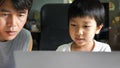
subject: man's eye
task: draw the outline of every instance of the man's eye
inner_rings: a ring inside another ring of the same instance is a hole
[[[76,24],[69,24],[72,26],[76,26]]]
[[[25,16],[25,14],[19,14],[20,17]]]
[[[5,13],[0,15],[4,16],[8,16],[10,14]]]

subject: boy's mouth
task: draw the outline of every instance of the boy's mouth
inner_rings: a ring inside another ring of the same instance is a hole
[[[76,37],[75,40],[77,41],[81,41],[86,40],[84,38],[80,38]]]

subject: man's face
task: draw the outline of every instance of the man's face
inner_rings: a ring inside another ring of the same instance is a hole
[[[13,6],[10,0],[6,0],[3,5],[0,6],[0,41],[5,41],[14,39],[21,30],[23,27],[26,21],[28,13],[28,10],[16,10]]]

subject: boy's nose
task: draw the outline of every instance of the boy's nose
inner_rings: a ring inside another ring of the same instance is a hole
[[[80,28],[76,30],[76,34],[79,35],[83,35],[83,29]]]

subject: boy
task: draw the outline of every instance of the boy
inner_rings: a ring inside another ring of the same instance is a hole
[[[57,51],[79,51],[94,52],[111,52],[111,49],[108,44],[100,42],[99,42],[95,40],[94,39],[95,34],[98,34],[100,31],[102,29],[105,15],[105,11],[104,6],[98,1],[100,0],[74,0],[74,2],[69,6],[68,13],[69,29],[70,36],[73,41],[73,42],[59,46],[57,49]]]
[[[18,50],[25,51],[31,51],[32,49],[32,40],[31,35],[29,31],[23,28],[24,25],[27,19],[28,14],[30,9],[32,5],[32,0],[0,0],[0,68],[14,68],[13,63],[14,65],[13,56],[13,52]]]

